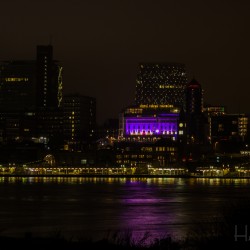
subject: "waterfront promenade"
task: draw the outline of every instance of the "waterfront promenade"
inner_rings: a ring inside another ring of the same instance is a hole
[[[0,176],[33,176],[46,177],[48,176],[63,177],[126,177],[130,178],[137,177],[147,177],[151,178],[158,177],[163,177],[198,178],[250,178],[250,169],[246,168],[237,168],[232,171],[228,168],[216,167],[198,167],[195,171],[191,171],[184,167],[180,167],[158,168],[147,166],[149,167],[141,169],[130,167],[129,168],[123,167],[64,167],[47,167],[7,166],[0,166]]]

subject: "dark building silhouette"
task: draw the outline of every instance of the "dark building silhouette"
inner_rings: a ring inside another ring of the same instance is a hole
[[[209,129],[208,133],[210,142],[218,152],[220,142],[226,145],[227,143],[238,142],[244,143],[249,141],[249,115],[241,113],[233,114],[227,113],[225,106],[215,106],[207,105],[204,109],[204,113],[208,119]],[[231,146],[236,148],[236,144],[233,146]]]
[[[29,138],[36,136],[36,119],[34,110],[36,109],[36,66],[35,61],[29,61],[6,61],[1,63],[0,68],[0,139],[2,142]]]
[[[49,45],[47,46],[37,46],[36,60],[8,61],[2,62],[0,66],[0,140],[4,141],[19,140],[30,140],[38,142],[42,141],[43,142],[49,141],[50,137],[55,137],[54,133],[58,133],[60,124],[56,118],[58,118],[59,108],[61,106],[62,96],[62,67],[58,65],[58,62],[53,60],[53,47]]]
[[[186,108],[187,130],[187,142],[193,144],[202,144],[206,143],[207,137],[207,121],[204,114],[203,113],[203,91],[201,85],[194,79],[187,84],[186,93]]]
[[[46,148],[51,149],[56,149],[63,148],[64,141],[63,134],[64,125],[63,122],[63,109],[61,108],[47,108],[45,109],[41,108],[36,112],[37,130],[37,141],[38,141],[46,145]]]
[[[58,62],[53,60],[53,47],[50,45],[46,46],[37,46],[37,51],[36,60],[8,61],[2,62],[0,66],[0,85],[1,89],[0,94],[0,110],[5,112],[10,111],[22,111],[37,110],[38,108],[55,107],[60,107],[62,99],[62,67],[58,65]]]
[[[58,65],[56,61],[53,60],[53,48],[50,44],[46,46],[37,46],[37,55],[36,64],[37,70],[36,75],[37,79],[36,88],[36,94],[37,106],[38,108],[43,107],[43,108],[50,107],[48,108],[55,107],[60,107],[62,100],[62,67]]]
[[[15,111],[22,112],[32,110],[34,110],[36,106],[36,68],[35,61],[6,61],[1,63],[0,68],[0,110],[5,113]]]
[[[243,114],[225,114],[221,115],[216,115],[210,116],[210,133],[211,139],[213,144],[221,140],[225,140],[244,141],[247,135],[248,131],[249,118],[247,115]]]
[[[117,139],[119,134],[119,119],[117,118],[108,118],[100,127],[99,125],[96,131],[96,137],[97,139],[106,138],[112,138]]]
[[[139,66],[139,72],[137,77],[136,90],[136,94],[135,101],[137,105],[143,108],[177,108],[182,109],[185,105],[185,92],[187,81],[186,70],[184,64],[174,63],[141,63]]]
[[[188,83],[186,91],[186,112],[188,115],[195,114],[201,114],[203,110],[203,91],[200,84],[194,79],[190,82]]]
[[[94,140],[95,136],[96,122],[96,99],[92,97],[77,95],[65,95],[63,101],[64,123],[64,128],[65,150],[81,150],[82,145],[83,145]]]

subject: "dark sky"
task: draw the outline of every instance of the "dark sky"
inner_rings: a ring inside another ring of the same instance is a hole
[[[35,59],[36,45],[45,45],[49,43],[51,36],[54,49],[54,58],[60,61],[64,68],[64,93],[77,93],[97,97],[97,119],[100,124],[108,118],[118,118],[119,111],[124,107],[134,102],[135,82],[139,62],[178,62],[186,64],[190,81],[193,74],[201,84],[204,90],[204,98],[207,103],[226,105],[230,112],[250,112],[250,0],[230,0],[151,0],[66,0],[1,0],[1,10],[0,19],[1,35],[0,43],[1,47],[0,60]]]

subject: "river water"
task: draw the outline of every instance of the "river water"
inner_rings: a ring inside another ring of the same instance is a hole
[[[207,221],[218,213],[223,205],[234,200],[250,198],[250,179],[221,179],[191,178],[124,178],[80,177],[0,177],[0,235],[17,236],[24,236],[28,231],[38,236],[52,236],[60,233],[66,237],[99,239],[118,231],[122,232],[131,231],[135,237],[141,237],[145,232],[149,232],[152,237],[163,237],[169,234],[177,238],[184,237],[197,222]]]

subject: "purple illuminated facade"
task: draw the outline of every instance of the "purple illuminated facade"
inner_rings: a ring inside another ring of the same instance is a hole
[[[123,125],[122,132],[123,137],[169,137],[173,139],[173,140],[177,139],[178,131],[178,126],[179,114],[177,113],[160,113],[162,114],[157,114],[149,116],[139,116],[128,115],[124,117],[123,118]]]

